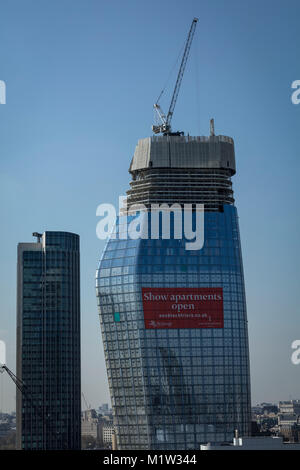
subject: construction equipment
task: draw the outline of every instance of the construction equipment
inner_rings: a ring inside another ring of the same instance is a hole
[[[7,373],[11,378],[15,384],[16,386],[22,394],[22,395],[31,405],[38,416],[44,420],[44,416],[41,409],[34,403],[31,397],[28,389],[25,383],[19,378],[4,364],[0,364],[0,373],[3,373],[5,370]],[[47,420],[51,416],[48,414],[45,419]]]
[[[35,404],[31,397],[29,390],[24,381],[19,378],[4,364],[0,363],[0,373],[6,371],[22,394],[23,398],[30,404],[36,414],[40,418],[48,433],[51,434],[53,439],[57,439],[59,437],[59,433],[55,433],[51,428],[51,423],[50,425],[49,419],[51,416],[49,412],[45,415],[43,414],[43,410]]]
[[[82,391],[82,396],[86,406],[87,410],[90,410],[91,409],[91,405],[88,404],[84,394]]]
[[[158,134],[162,133],[165,135],[171,135],[171,121],[174,111],[179,91],[181,84],[187,61],[193,38],[198,20],[198,18],[194,18],[191,25],[188,35],[182,59],[177,78],[171,101],[169,109],[167,115],[165,115],[160,106],[158,102],[162,94],[162,91],[157,101],[154,105],[154,109],[155,109],[161,124],[152,126],[152,130],[154,134]],[[180,135],[181,133],[175,133]]]
[[[5,371],[6,371],[13,381],[19,390],[23,393],[26,387],[23,381],[16,376],[5,364],[1,364],[0,367],[0,373],[2,373]]]

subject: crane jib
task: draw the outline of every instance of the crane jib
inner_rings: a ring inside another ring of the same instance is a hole
[[[157,126],[153,125],[152,129],[155,134],[162,133],[167,134],[171,133],[171,121],[174,111],[182,80],[184,73],[192,42],[194,36],[195,30],[198,20],[198,18],[194,18],[191,25],[188,35],[183,55],[176,82],[167,116],[163,112],[159,104],[155,102],[154,107],[162,124]]]

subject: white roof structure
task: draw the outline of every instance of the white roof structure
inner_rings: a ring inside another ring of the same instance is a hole
[[[194,137],[190,136],[179,136],[168,135],[164,136],[153,136],[139,140],[129,169],[130,173],[140,170],[151,168],[187,168],[199,169],[203,168],[208,169],[230,169],[232,176],[236,171],[234,146],[234,142],[231,137],[223,136],[198,136]]]

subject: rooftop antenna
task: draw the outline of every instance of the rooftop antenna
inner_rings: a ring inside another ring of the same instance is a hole
[[[215,136],[215,130],[214,123],[214,119],[212,119],[214,118],[210,119],[210,136]]]
[[[37,243],[40,243],[41,242],[42,234],[41,234],[37,232],[33,232],[32,235],[32,236],[37,238]]]

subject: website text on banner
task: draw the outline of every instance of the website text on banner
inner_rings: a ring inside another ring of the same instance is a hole
[[[145,327],[146,329],[173,328],[224,328],[223,300],[223,289],[219,287],[201,288],[149,288],[143,287],[142,292]]]

